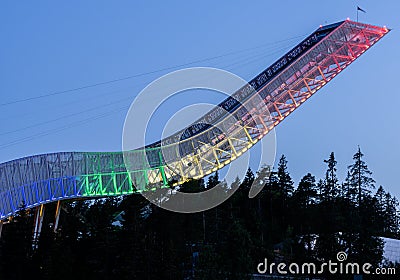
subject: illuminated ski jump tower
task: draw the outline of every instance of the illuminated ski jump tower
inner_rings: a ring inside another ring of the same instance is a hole
[[[210,125],[196,124],[196,132],[190,127],[161,141],[131,152],[137,159],[131,172],[140,172],[150,187],[184,183],[189,178],[201,178],[225,166],[251,147],[316,92],[390,31],[385,27],[379,27],[347,20],[319,28],[269,67],[249,82],[263,100],[269,112],[262,111],[257,104],[252,104],[253,91],[246,87],[240,89],[204,116],[208,123],[222,124],[229,133],[223,133]],[[44,211],[44,204],[57,202],[55,229],[57,226],[61,201],[69,199],[102,197],[136,193],[135,184],[126,169],[122,152],[62,152],[57,153],[29,156],[0,164],[0,231],[3,221],[12,216],[21,208],[36,208],[35,232],[40,232]],[[177,154],[175,161],[166,163],[163,156],[167,153]],[[235,116],[236,122],[227,121],[224,110]],[[250,118],[248,110],[243,110],[244,104],[255,106]],[[142,163],[144,155],[147,159],[148,165]],[[186,137],[176,137],[182,134]]]

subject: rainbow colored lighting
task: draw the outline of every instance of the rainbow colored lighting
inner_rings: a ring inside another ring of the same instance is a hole
[[[152,145],[130,152],[135,164],[127,171],[122,152],[106,152],[102,153],[84,152],[65,152],[30,156],[0,164],[0,221],[12,216],[20,209],[23,202],[26,208],[31,208],[56,201],[69,199],[113,196],[138,192],[181,184],[191,178],[201,178],[227,165],[249,149],[271,130],[357,58],[390,31],[385,27],[379,27],[348,20],[334,24],[320,27],[302,42],[278,61],[292,57],[291,61],[285,60],[284,66],[256,89],[258,97],[262,98],[269,112],[259,110],[253,94],[239,101],[243,104],[231,112],[239,121],[228,129],[229,134],[213,134],[208,142],[203,141],[205,134],[211,135],[210,128],[182,141],[177,140],[162,148]],[[196,147],[167,164],[163,157],[164,151],[178,155],[183,144],[187,147]],[[254,123],[240,110],[244,105],[248,108],[254,108],[253,116],[261,121]],[[138,191],[134,186],[138,185],[136,173],[143,175],[147,189]],[[143,162],[143,156],[151,157],[152,166],[146,166]],[[228,125],[225,119],[220,119],[217,124]]]

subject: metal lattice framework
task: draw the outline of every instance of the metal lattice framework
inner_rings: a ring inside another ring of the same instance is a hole
[[[130,165],[127,171],[122,152],[95,153],[91,152],[65,152],[30,156],[0,164],[0,220],[13,216],[23,203],[26,208],[32,208],[48,203],[65,199],[86,198],[131,194],[138,191],[134,186],[144,184],[150,188],[181,184],[191,178],[201,178],[225,166],[250,148],[273,128],[386,34],[389,29],[346,20],[338,23],[321,27],[249,83],[257,92],[253,92],[244,87],[233,95],[234,103],[230,97],[219,105],[230,111],[234,118],[220,114],[213,122],[224,130],[197,125],[200,129],[183,139],[173,135],[159,142],[125,154],[129,158]],[[223,107],[227,104],[234,104],[233,108]],[[260,97],[266,106],[260,106]],[[138,182],[138,178],[143,178],[144,182]]]

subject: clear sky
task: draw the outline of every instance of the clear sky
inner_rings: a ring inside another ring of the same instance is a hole
[[[178,65],[219,67],[249,79],[260,72],[291,47],[322,24],[332,23],[348,18],[355,19],[357,4],[368,13],[360,13],[360,21],[392,28],[392,32],[286,119],[277,129],[277,153],[286,155],[289,162],[289,169],[296,182],[308,172],[321,177],[325,169],[323,162],[332,150],[336,153],[341,181],[356,149],[360,146],[378,184],[400,197],[398,178],[400,151],[397,145],[400,141],[399,116],[400,93],[398,89],[400,54],[399,19],[400,1],[345,0],[335,1],[150,1],[97,1],[1,1],[0,6],[0,33],[2,38],[0,48],[0,162],[35,154],[59,151],[120,151],[123,122],[129,105],[137,93],[152,80],[170,71],[184,68]],[[186,96],[168,104],[178,108],[190,102],[207,101],[216,103],[222,100],[220,95],[200,97]],[[43,98],[36,97],[131,76],[135,77],[117,82],[53,95]],[[13,103],[25,99],[31,100]]]

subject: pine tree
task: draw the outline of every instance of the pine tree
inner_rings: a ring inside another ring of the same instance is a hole
[[[246,173],[244,180],[243,178],[242,187],[243,185],[245,189],[249,190],[251,186],[254,181],[255,177],[253,172],[249,167]]]
[[[203,239],[206,240],[212,240],[216,242],[218,242],[220,238],[221,234],[221,222],[222,222],[220,210],[217,206],[215,208],[207,212],[202,211],[204,212],[201,213],[202,217],[203,231],[204,229],[203,235]],[[207,182],[206,187],[208,189],[212,188],[216,186],[220,183],[218,170],[213,174],[215,175],[210,175]],[[208,236],[206,230],[207,228],[211,228],[211,232]]]
[[[211,188],[215,187],[216,186],[220,183],[219,178],[219,174],[217,170],[214,174],[215,175],[210,175],[208,178],[207,184],[206,185],[208,189]]]
[[[385,222],[385,234],[393,237],[397,234],[398,230],[398,217],[397,208],[399,204],[398,200],[389,193],[386,193],[385,196],[384,220]]]
[[[349,253],[349,257],[353,260],[359,262],[369,262],[375,265],[379,264],[382,258],[383,250],[383,241],[378,237],[379,233],[379,225],[375,222],[377,209],[379,206],[376,199],[370,195],[370,189],[374,188],[375,180],[371,177],[372,173],[368,168],[367,164],[363,160],[364,155],[359,147],[353,157],[354,163],[348,166],[348,175],[346,179],[348,186],[347,196],[351,204],[351,208],[350,212],[353,219],[351,224],[345,241],[345,245]]]
[[[271,170],[270,166],[264,165],[257,171],[257,172],[253,182],[252,184],[252,188],[250,189],[249,196],[251,198],[255,198],[253,197],[257,196],[258,203],[261,203],[261,197],[265,194],[265,190],[264,187],[268,184],[271,174]],[[261,194],[258,193],[262,192],[261,193]]]
[[[287,163],[286,156],[282,155],[279,161],[278,165],[277,174],[278,180],[278,184],[282,191],[285,198],[292,196],[294,190],[293,183],[293,182],[289,173],[287,170]]]
[[[386,223],[385,218],[385,196],[386,194],[383,187],[381,186],[380,186],[377,191],[374,197],[375,201],[375,214],[377,217],[377,225],[382,235],[385,231],[385,227]]]
[[[315,237],[312,231],[313,224],[315,223],[314,219],[316,210],[311,207],[317,203],[318,194],[315,177],[308,172],[301,180],[293,196],[292,215],[293,216],[292,223],[298,226],[299,241],[295,243],[302,245],[303,251],[306,247],[306,252],[307,260],[311,258],[313,254],[312,249],[312,244]]]
[[[350,198],[353,202],[357,201],[359,207],[361,205],[363,197],[370,194],[370,189],[375,188],[375,180],[371,177],[372,173],[368,168],[367,164],[362,159],[364,155],[361,151],[359,146],[358,151],[354,154],[353,158],[354,162],[352,165],[348,166],[349,175],[347,179],[349,186],[349,194]]]
[[[320,179],[319,178],[317,185],[317,192],[318,202],[321,203],[323,201],[325,201],[325,195],[324,197],[325,191],[325,185],[324,180]]]
[[[4,272],[1,276],[1,279],[23,279],[29,277],[35,278],[37,273],[33,267],[32,257],[34,252],[32,250],[32,227],[34,219],[33,213],[29,210],[25,210],[25,204],[23,201],[19,208],[19,210],[11,221],[4,230],[1,241],[0,254],[0,266],[3,266]]]
[[[327,164],[327,168],[324,180],[320,180],[317,187],[319,190],[320,202],[316,208],[318,212],[317,217],[317,223],[318,237],[316,241],[316,254],[319,259],[332,259],[338,251],[340,247],[339,238],[339,231],[341,218],[339,214],[337,200],[339,193],[339,188],[337,174],[337,163],[333,151],[327,159],[323,162]]]
[[[347,170],[347,175],[344,182],[343,182],[341,186],[342,186],[341,190],[340,197],[346,199],[349,203],[351,200],[349,189],[350,185],[349,179],[350,177],[350,172],[348,171]]]
[[[336,169],[337,162],[335,159],[334,153],[332,152],[327,160],[323,160],[325,161],[323,162],[327,164],[327,169],[325,175],[324,187],[325,187],[322,193],[322,198],[320,198],[324,201],[329,201],[334,199],[338,196],[339,192],[338,185],[338,180],[336,172],[337,172],[337,167]]]
[[[295,201],[303,208],[306,208],[312,204],[316,203],[317,193],[317,189],[315,177],[310,173],[307,173],[301,180],[294,194]]]

